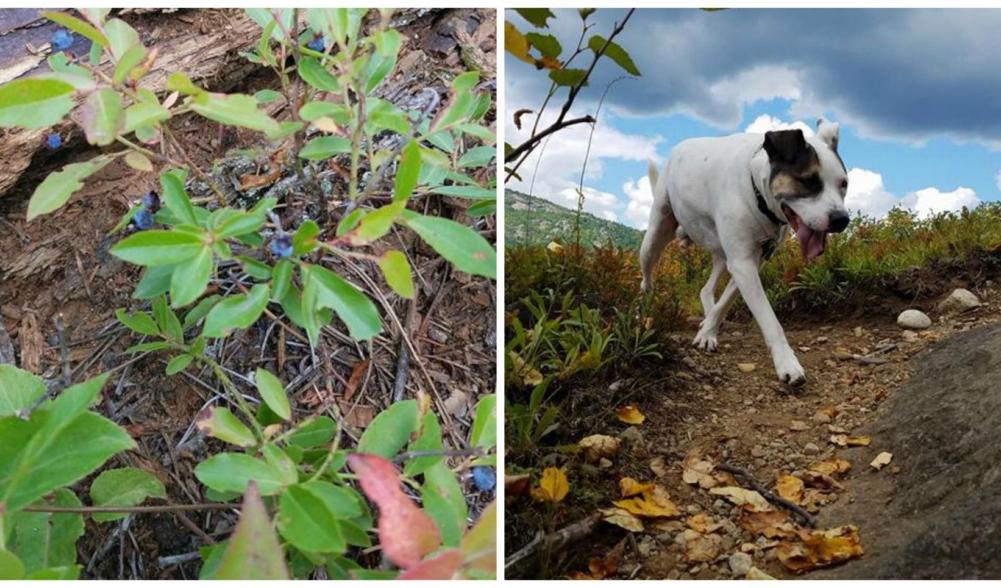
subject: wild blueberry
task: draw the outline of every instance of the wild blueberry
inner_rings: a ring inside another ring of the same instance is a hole
[[[474,484],[480,491],[486,492],[494,490],[496,483],[496,474],[493,468],[485,466],[478,466],[473,468],[472,472],[472,476]]]
[[[55,133],[49,133],[46,138],[46,146],[51,150],[55,150],[59,149],[62,145],[62,140],[60,135]]]
[[[51,46],[54,51],[63,51],[69,48],[72,44],[74,39],[72,33],[64,29],[60,28],[53,35],[51,39]]]
[[[161,205],[158,195],[155,191],[151,191],[142,196],[142,204],[144,208],[153,213],[159,210]]]
[[[270,249],[273,254],[279,257],[286,258],[290,257],[293,252],[292,237],[286,233],[280,233],[270,244]]]
[[[136,228],[140,230],[146,230],[152,227],[154,223],[153,214],[145,208],[140,208],[135,214],[132,219],[132,221]]]
[[[315,51],[320,52],[324,52],[325,48],[323,37],[317,37],[307,44],[307,47]]]

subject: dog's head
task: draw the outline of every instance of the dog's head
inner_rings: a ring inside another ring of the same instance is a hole
[[[807,139],[800,129],[766,132],[763,147],[768,155],[771,168],[769,187],[772,195],[780,205],[797,236],[804,257],[809,261],[823,253],[827,234],[843,232],[849,223],[849,215],[844,203],[848,184],[847,171],[837,151],[839,132],[839,125],[818,118],[816,136]]]

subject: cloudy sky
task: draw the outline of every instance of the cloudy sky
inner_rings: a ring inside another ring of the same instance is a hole
[[[741,9],[707,13],[696,9],[639,9],[616,40],[631,54],[643,77],[617,82],[610,91],[600,114],[585,178],[586,211],[644,229],[651,200],[646,171],[649,157],[662,165],[673,146],[686,138],[799,126],[809,131],[819,115],[841,123],[840,151],[849,169],[848,207],[879,218],[894,206],[906,206],[923,215],[1001,198],[1001,9],[765,10]],[[573,207],[590,127],[582,124],[552,136],[539,162],[539,148],[519,171],[523,181],[513,180],[506,186]],[[538,108],[548,88],[546,73],[506,55],[507,111]],[[606,83],[624,74],[612,61],[602,60],[570,115],[593,114]],[[575,10],[558,10],[548,26],[568,54],[580,36],[580,18]],[[591,33],[607,35],[626,10],[600,9],[590,17]],[[517,131],[509,114],[505,125],[507,142],[516,145],[527,136],[526,130]],[[505,17],[525,33],[534,29],[516,13],[510,10]],[[551,121],[563,100],[555,102],[543,124]]]

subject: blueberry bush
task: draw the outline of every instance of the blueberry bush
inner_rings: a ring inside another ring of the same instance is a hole
[[[61,27],[51,39],[50,72],[0,85],[0,127],[45,128],[69,118],[100,154],[47,175],[29,199],[28,220],[57,211],[95,174],[118,159],[140,173],[159,173],[159,189],[141,196],[113,230],[112,255],[142,269],[133,309],[118,308],[114,314],[140,341],[127,350],[132,354],[163,354],[167,376],[197,368],[212,374],[223,392],[195,418],[198,431],[217,442],[193,471],[209,502],[191,507],[241,512],[230,538],[201,547],[201,577],[218,579],[351,578],[491,578],[495,572],[495,507],[488,506],[473,525],[460,480],[470,480],[479,492],[494,493],[495,396],[481,396],[463,448],[446,449],[442,426],[427,395],[396,400],[366,426],[355,447],[341,446],[346,437],[335,406],[305,414],[294,408],[279,376],[261,367],[246,379],[256,390],[256,398],[241,389],[218,351],[220,342],[252,327],[264,315],[294,334],[300,328],[312,354],[323,348],[322,332],[343,326],[349,343],[365,345],[384,330],[381,307],[339,270],[346,264],[372,264],[395,295],[411,299],[416,292],[409,254],[388,238],[402,230],[411,231],[458,271],[494,279],[497,255],[489,242],[470,225],[427,213],[426,201],[446,197],[470,200],[466,215],[474,221],[493,215],[496,203],[493,178],[494,132],[483,120],[493,101],[474,70],[454,76],[445,98],[430,97],[422,108],[405,109],[376,94],[396,65],[404,38],[390,25],[393,11],[357,9],[247,9],[262,32],[254,49],[241,56],[276,73],[281,90],[222,94],[199,87],[182,71],[171,72],[163,89],[143,83],[156,61],[158,48],[145,46],[136,30],[106,9],[81,9],[78,17],[62,11],[44,14]],[[93,411],[109,373],[72,386],[53,384],[13,366],[0,366],[0,578],[77,578],[81,572],[75,545],[84,532],[85,516],[100,524],[150,510],[172,512],[163,483],[140,468],[105,469],[90,481],[88,506],[74,491],[112,457],[135,446],[124,428]],[[171,129],[181,116],[193,116],[258,134],[262,140],[288,147],[290,174],[315,201],[316,218],[281,219],[279,197],[265,196],[252,203],[233,199],[210,171],[195,165]],[[282,98],[294,107],[293,117],[281,121],[268,114],[267,105]],[[215,277],[237,271],[241,277],[226,293],[209,285]],[[89,56],[66,53],[76,35],[91,40]],[[342,195],[322,178],[327,167],[341,170]],[[44,142],[53,151],[64,146],[60,134],[49,134]],[[380,566],[363,565],[375,550],[383,555]]]

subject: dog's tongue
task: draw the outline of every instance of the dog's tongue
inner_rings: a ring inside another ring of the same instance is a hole
[[[801,251],[804,258],[808,262],[821,255],[825,250],[827,232],[823,231],[817,231],[812,229],[787,207],[782,207],[795,232],[801,247]]]

